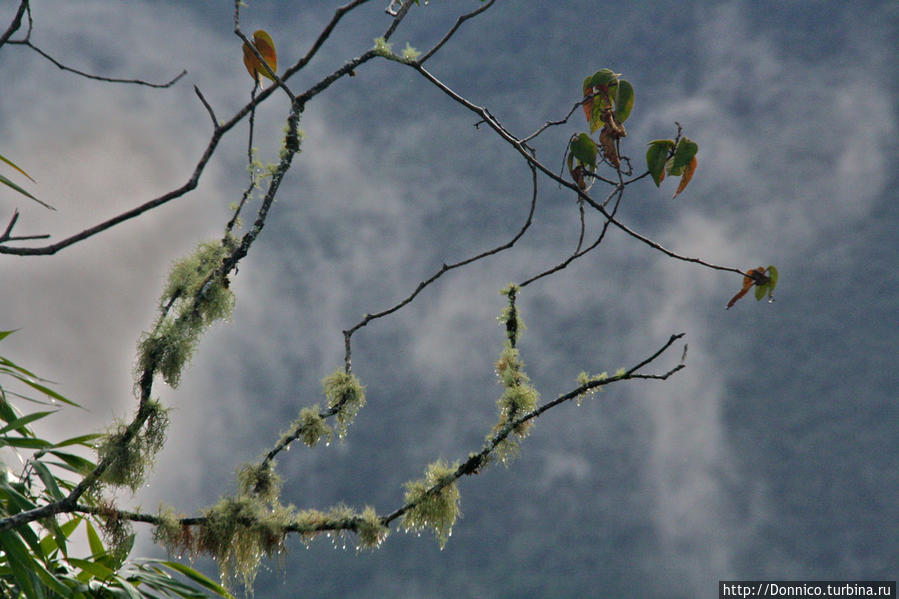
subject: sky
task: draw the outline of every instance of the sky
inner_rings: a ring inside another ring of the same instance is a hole
[[[433,539],[396,530],[377,552],[358,552],[322,539],[306,549],[296,538],[257,578],[257,596],[429,597],[584,596],[696,597],[710,594],[721,579],[896,579],[899,475],[896,236],[895,175],[897,87],[894,56],[898,9],[890,2],[636,2],[608,8],[574,0],[547,8],[521,1],[500,2],[466,25],[427,65],[434,75],[522,136],[565,116],[579,98],[584,77],[605,66],[623,74],[637,92],[622,150],[640,170],[647,141],[675,136],[677,121],[699,146],[697,174],[676,200],[672,180],[657,189],[648,178],[627,188],[618,215],[623,223],[680,254],[742,269],[773,264],[781,271],[774,304],[747,297],[726,312],[724,306],[741,284],[738,276],[674,260],[612,228],[599,248],[521,292],[519,304],[527,328],[519,344],[526,370],[545,402],[576,387],[579,372],[610,372],[642,361],[675,333],[686,333],[686,368],[668,380],[614,384],[579,406],[564,404],[540,417],[516,461],[459,481],[462,515],[443,551]],[[323,402],[320,380],[343,365],[343,330],[402,299],[442,266],[507,242],[523,226],[531,199],[530,172],[516,153],[467,111],[405,66],[374,60],[309,103],[300,124],[306,139],[259,239],[232,280],[237,301],[232,320],[208,331],[177,390],[157,382],[156,392],[173,413],[169,436],[147,488],[119,500],[152,512],[161,500],[190,515],[235,490],[234,470],[269,449],[302,407]],[[0,189],[0,219],[20,209],[17,234],[50,233],[57,240],[184,184],[210,137],[211,124],[192,87],[197,85],[222,120],[245,105],[250,92],[228,3],[41,1],[33,2],[33,43],[73,67],[106,76],[165,81],[187,68],[186,77],[169,90],[101,83],[63,72],[24,47],[0,48],[0,151],[36,178],[26,188],[58,210],[54,212]],[[339,502],[387,513],[402,504],[403,485],[436,459],[458,460],[479,449],[496,418],[494,362],[502,348],[500,289],[565,260],[578,240],[578,209],[572,193],[541,176],[533,224],[514,248],[445,275],[396,315],[369,323],[354,336],[353,367],[369,399],[344,440],[314,449],[297,447],[279,458],[284,503],[324,509]],[[132,375],[137,339],[151,325],[168,268],[200,242],[218,237],[247,182],[245,122],[225,137],[193,193],[49,257],[0,256],[0,329],[20,329],[0,345],[2,354],[56,382],[58,391],[85,406],[57,416],[47,434],[68,436],[102,429],[133,410]],[[328,20],[335,3],[251,1],[242,12],[243,31],[265,28],[276,42],[281,66],[296,62]],[[290,81],[300,92],[372,45],[390,23],[376,0],[346,17],[312,63]],[[436,1],[413,9],[394,37],[395,48],[428,48],[476,1]],[[263,162],[275,161],[288,102],[277,93],[259,108],[255,144]],[[587,127],[578,113],[534,140],[538,159],[561,171],[567,139]],[[680,343],[649,369],[661,373],[680,362]],[[162,555],[138,526],[138,552]],[[591,213],[586,238],[597,236],[603,221]],[[0,23],[14,14],[9,2],[0,8]]]

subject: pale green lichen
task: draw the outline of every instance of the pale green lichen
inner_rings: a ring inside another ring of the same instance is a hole
[[[238,471],[237,475],[239,492],[243,495],[254,496],[273,505],[278,501],[283,480],[274,470],[275,465],[273,461],[262,463],[245,464]]]
[[[135,492],[146,478],[148,471],[154,463],[156,455],[165,442],[167,428],[169,423],[168,411],[155,401],[149,399],[144,408],[147,412],[143,425],[136,433],[130,433],[128,425],[119,423],[99,441],[97,447],[98,461],[108,464],[99,479],[104,483],[116,486],[126,486]]]
[[[328,401],[328,408],[336,410],[337,422],[336,430],[340,439],[345,436],[347,427],[353,420],[359,409],[366,404],[364,388],[355,376],[339,370],[330,375],[322,380],[323,391]]]
[[[298,435],[308,447],[314,447],[324,437],[330,442],[332,431],[320,414],[318,405],[314,405],[302,409],[298,419],[294,422],[292,436]]]
[[[139,343],[136,375],[139,381],[146,372],[159,372],[170,386],[175,387],[179,384],[182,370],[191,357],[202,332],[215,321],[229,318],[234,306],[234,294],[230,291],[227,277],[219,271],[223,261],[236,246],[236,240],[228,235],[224,241],[202,243],[192,255],[177,262],[173,267],[160,301],[160,317],[152,332],[145,334]]]
[[[377,55],[388,58],[393,56],[392,49],[392,44],[388,42],[383,37],[379,37],[374,39],[374,51]]]
[[[196,552],[210,555],[218,562],[222,581],[227,585],[232,586],[239,581],[247,590],[251,589],[263,555],[271,557],[283,551],[287,528],[292,524],[295,514],[292,506],[273,505],[254,497],[243,495],[235,497],[225,497],[213,506],[202,512],[205,520],[198,528],[194,543]]]
[[[516,346],[519,336],[526,328],[515,303],[517,294],[520,289],[516,284],[511,284],[500,290],[500,294],[508,297],[509,301],[508,305],[503,310],[497,320],[506,330],[507,338],[512,347]]]
[[[160,503],[157,514],[157,521],[153,533],[153,542],[162,546],[171,554],[179,554],[186,549],[191,549],[190,544],[190,540],[189,527],[182,525],[179,518],[172,507],[164,504]]]
[[[577,395],[576,402],[579,407],[585,397],[593,398],[595,394],[602,391],[601,385],[593,385],[607,380],[608,376],[606,372],[604,372],[598,375],[589,375],[587,372],[583,371],[578,375],[577,382],[580,387],[585,387],[589,385],[593,386]]]
[[[370,506],[366,506],[361,514],[358,518],[356,525],[356,531],[358,538],[358,543],[357,548],[376,548],[380,546],[389,534],[390,530],[381,520],[378,516],[374,508]]]
[[[501,294],[506,295],[509,301],[498,319],[505,326],[507,338],[500,356],[495,365],[495,371],[500,383],[505,388],[497,403],[499,418],[491,434],[487,436],[487,441],[491,443],[496,439],[494,450],[497,456],[504,464],[508,464],[519,452],[518,444],[528,433],[534,419],[521,420],[535,409],[539,401],[539,392],[531,385],[516,345],[519,337],[525,327],[515,303],[519,287],[512,284],[501,290]]]
[[[413,62],[421,56],[421,52],[414,48],[407,42],[405,47],[402,52],[402,58],[409,62]]]
[[[449,467],[443,460],[438,460],[427,467],[424,478],[406,482],[405,503],[410,506],[403,516],[403,526],[406,531],[418,532],[428,528],[433,529],[441,548],[445,546],[457,517],[462,514],[459,507],[460,496],[454,477],[458,464]]]

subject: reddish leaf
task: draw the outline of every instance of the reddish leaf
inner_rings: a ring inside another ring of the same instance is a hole
[[[742,289],[737,294],[731,298],[726,307],[726,310],[730,308],[750,290],[753,285],[760,284],[767,284],[769,280],[765,274],[766,270],[765,267],[759,267],[756,269],[752,269],[744,276]]]
[[[694,156],[684,169],[679,186],[672,197],[672,199],[676,198],[686,187],[690,181],[694,173],[697,166],[697,158]]]
[[[599,137],[600,147],[604,158],[616,169],[620,168],[620,160],[616,149],[615,142],[617,138],[609,126],[604,126]]]

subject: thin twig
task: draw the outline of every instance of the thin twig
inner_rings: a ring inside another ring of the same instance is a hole
[[[415,62],[422,64],[438,51],[445,43],[449,41],[454,34],[465,21],[474,17],[487,10],[494,4],[495,0],[489,0],[489,1],[473,11],[459,17],[452,27],[443,37],[440,41],[420,58]]]
[[[187,74],[187,70],[183,70],[177,75],[166,83],[155,83],[149,82],[139,79],[135,79],[108,77],[89,73],[67,66],[26,39],[21,41],[11,41],[10,44],[27,46],[60,69],[89,79],[103,82],[131,84],[144,86],[154,88],[169,88]]]
[[[308,64],[329,37],[342,17],[357,7],[369,1],[370,0],[355,0],[343,6],[338,7],[329,22],[321,32],[305,55],[296,63],[291,67],[285,70],[282,78],[285,80]]]
[[[49,238],[49,234],[21,236],[12,236],[11,233],[20,215],[19,211],[16,208],[12,217],[6,229],[0,237],[0,244],[10,241],[17,241]]]
[[[553,274],[566,268],[570,263],[588,253],[598,246],[602,242],[612,219],[605,219],[600,233],[595,241],[585,249],[581,250],[584,233],[584,215],[583,202],[579,204],[581,220],[581,231],[579,240],[575,250],[568,258],[559,264],[528,279],[519,284],[519,287],[524,287],[542,278]],[[617,188],[608,196],[611,197],[618,195],[610,215],[614,218],[620,204],[623,194],[623,188]]]
[[[362,320],[349,329],[343,331],[345,342],[345,364],[346,372],[350,373],[351,359],[350,338],[355,331],[365,326],[371,321],[391,314],[413,301],[420,292],[447,272],[454,269],[467,265],[510,248],[522,237],[532,223],[538,193],[536,169],[530,165],[532,176],[532,195],[528,214],[524,224],[511,240],[501,245],[485,251],[473,256],[452,264],[445,264],[429,278],[420,282],[414,291],[408,296],[388,309],[372,314],[365,314]]]
[[[9,26],[6,30],[0,37],[0,46],[6,43],[12,34],[16,32],[21,26],[22,18],[28,6],[28,0],[21,0],[19,7]]]
[[[209,115],[212,120],[214,128],[218,128],[219,124],[216,116],[213,109],[201,92],[197,85],[194,85],[194,89],[196,94],[199,98],[201,102],[206,109]]]
[[[405,17],[411,6],[416,0],[405,0],[400,9],[396,13],[393,20],[384,35],[382,36],[385,41],[390,39],[394,32]]]

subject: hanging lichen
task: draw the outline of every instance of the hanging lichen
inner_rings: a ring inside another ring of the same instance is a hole
[[[420,531],[427,528],[433,529],[441,548],[446,544],[456,518],[460,516],[460,494],[453,478],[458,465],[449,466],[442,459],[427,466],[424,478],[406,482],[405,502],[412,505],[403,516],[403,526],[406,531]]]
[[[323,391],[328,401],[328,408],[336,410],[337,422],[336,430],[340,439],[345,436],[347,427],[353,420],[359,409],[366,404],[364,388],[356,377],[343,371],[337,371],[322,380]]]

